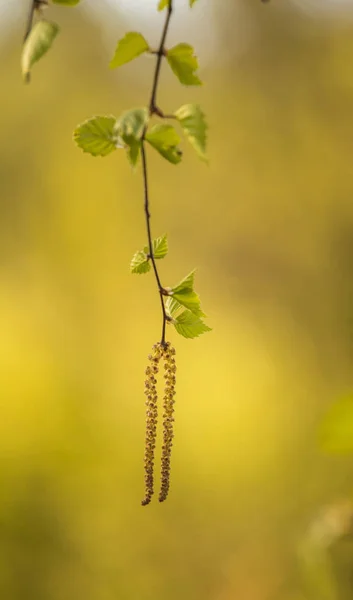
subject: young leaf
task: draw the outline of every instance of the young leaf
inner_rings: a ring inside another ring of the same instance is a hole
[[[180,123],[184,133],[200,158],[206,161],[207,159],[206,154],[207,132],[207,124],[203,113],[199,105],[192,104],[188,104],[180,107],[174,114]]]
[[[113,57],[110,63],[110,68],[116,68],[121,66],[131,61],[149,50],[149,46],[146,40],[140,33],[136,32],[129,32],[119,41]]]
[[[122,140],[128,148],[128,157],[132,165],[135,166],[139,156],[141,145],[141,140],[148,122],[148,111],[145,107],[138,109],[133,109],[123,113],[116,123],[114,130],[117,139]]]
[[[180,139],[176,131],[171,125],[164,124],[160,124],[154,126],[145,136],[146,140],[167,160],[173,164],[178,164],[181,160],[182,153],[178,146]]]
[[[167,236],[165,233],[165,235],[158,238],[154,239],[152,243],[153,249],[153,255],[155,259],[161,259],[165,257],[167,255],[168,251],[168,245]],[[144,252],[148,255],[149,253],[149,249],[147,246],[144,248]]]
[[[141,140],[144,130],[148,122],[148,110],[145,108],[139,108],[127,111],[121,115],[116,124],[116,131],[122,138],[127,144],[130,139]]]
[[[32,28],[24,44],[21,59],[22,73],[26,81],[29,81],[30,73],[31,69],[35,62],[39,61],[45,54],[48,51],[59,31],[59,27],[55,23],[44,20],[40,20]]]
[[[139,252],[136,252],[131,261],[130,266],[131,273],[139,274],[143,274],[148,272],[151,268],[148,257],[146,253],[142,251],[137,251]]]
[[[190,311],[189,310],[185,310],[174,324],[175,329],[178,333],[186,338],[192,339],[204,333],[211,331],[211,328],[207,326],[204,322]]]
[[[189,274],[176,286],[171,289],[171,293],[173,298],[178,301],[178,303],[191,311],[195,315],[199,317],[204,317],[206,316],[201,309],[200,299],[197,293],[193,290],[194,284],[194,280],[195,270],[194,270]]]
[[[167,51],[167,60],[174,73],[182,84],[187,86],[196,85],[201,85],[202,83],[195,73],[198,67],[198,61],[194,53],[193,47],[185,43],[180,43]]]
[[[180,313],[184,310],[182,306],[171,296],[168,296],[166,302],[165,301],[165,306],[167,314],[171,317],[172,321],[174,321]]]
[[[191,272],[175,286],[172,289],[172,290],[174,294],[180,292],[189,292],[193,291],[194,283],[194,278],[196,270],[195,268],[192,272]]]
[[[128,158],[130,162],[130,163],[133,167],[137,164],[140,153],[141,147],[141,142],[136,141],[138,142],[132,142],[129,147],[128,150]]]
[[[60,5],[69,6],[73,6],[77,5],[80,1],[81,0],[52,0],[54,4],[55,3]]]
[[[189,310],[183,308],[173,297],[169,297],[166,302],[166,308],[167,314],[172,318],[172,323],[179,334],[187,338],[194,338],[206,332],[211,330],[200,318]]]
[[[165,8],[169,6],[170,2],[170,0],[160,0],[158,6],[158,11],[161,11]]]
[[[173,298],[179,302],[183,306],[189,310],[195,315],[199,317],[203,317],[207,316],[202,311],[200,303],[200,299],[197,293],[193,291],[189,291],[185,292],[173,293]]]
[[[116,118],[112,116],[96,116],[79,125],[74,132],[74,140],[79,147],[85,152],[89,153],[93,156],[106,156],[117,148],[116,140],[116,136],[114,132],[114,128],[116,123]]]

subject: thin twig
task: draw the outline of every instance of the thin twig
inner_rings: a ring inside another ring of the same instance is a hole
[[[48,0],[31,0],[31,3],[28,16],[25,34],[24,37],[24,42],[25,42],[29,35],[33,27],[33,23],[34,17],[35,12],[41,13],[42,12],[42,8],[45,8],[48,4]]]
[[[29,35],[32,29],[34,16],[35,10],[36,10],[38,5],[36,0],[32,0],[31,3],[28,15],[26,28],[24,38],[24,42],[25,42]]]
[[[148,239],[149,253],[160,297],[163,318],[162,327],[161,343],[164,347],[166,343],[165,339],[166,325],[168,318],[163,297],[167,294],[161,283],[153,252],[153,246],[150,221],[151,215],[150,210],[147,162],[145,144],[145,139],[146,129],[141,142],[141,152],[144,187],[144,206],[147,234]],[[156,100],[161,69],[162,59],[166,54],[165,43],[168,31],[173,8],[173,0],[170,0],[167,10],[166,18],[159,47],[157,53],[157,59],[154,73],[153,82],[149,105],[149,112],[151,117],[154,113],[160,116],[164,116],[162,111],[158,108]]]
[[[149,198],[147,164],[145,146],[145,142],[142,140],[141,147],[141,151],[144,186],[144,206],[146,222],[149,250],[149,254],[153,268],[159,292],[162,310],[163,320],[162,327],[161,344],[165,346],[165,333],[167,317],[163,298],[164,294],[164,288],[162,287],[158,271],[153,253],[153,247],[151,231],[150,220]]]
[[[165,48],[165,43],[169,27],[173,9],[173,0],[170,0],[167,10],[167,13],[165,22],[158,51],[156,66],[154,75],[153,84],[150,102],[150,113],[153,114],[157,108],[156,103],[156,99],[158,87],[161,68],[162,60],[166,53]]]

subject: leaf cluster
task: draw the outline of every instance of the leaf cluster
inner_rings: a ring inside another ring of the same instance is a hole
[[[74,133],[74,139],[76,143],[83,151],[95,156],[105,156],[117,149],[124,148],[127,152],[128,158],[132,166],[136,166],[139,156],[143,139],[167,161],[175,165],[180,163],[182,159],[182,151],[180,147],[181,139],[174,126],[165,123],[153,125],[149,130],[150,119],[147,107],[131,109],[125,112],[118,118],[111,116],[95,116],[87,120],[78,126]],[[197,104],[188,104],[180,107],[173,115],[180,125],[184,135],[201,159],[206,161],[206,137],[207,125],[201,109]]]
[[[206,162],[207,126],[204,114],[198,104],[184,104],[167,116],[154,104],[159,70],[157,66],[154,90],[149,107],[140,107],[125,111],[119,117],[102,115],[92,117],[80,124],[74,132],[74,140],[83,151],[92,155],[104,157],[119,149],[125,149],[130,164],[135,167],[141,154],[142,144],[147,143],[164,159],[175,166],[182,161],[181,138],[175,126],[177,124],[181,132],[200,158]],[[143,274],[149,272],[153,264],[163,304],[164,321],[173,325],[178,333],[187,338],[194,338],[211,329],[202,320],[206,316],[202,311],[199,297],[194,288],[194,270],[172,288],[161,288],[154,261],[164,258],[168,252],[167,235],[152,240],[149,232],[149,245],[134,254],[129,268],[133,274]],[[118,41],[114,54],[110,62],[110,68],[115,69],[128,63],[144,54],[158,55],[157,65],[163,57],[181,84],[187,86],[200,86],[202,83],[197,73],[198,61],[193,47],[186,43],[179,43],[169,49],[164,47],[164,37],[158,50],[153,49],[141,33],[131,31]],[[59,31],[59,27],[54,23],[43,19],[41,7],[48,2],[39,3],[33,0],[29,30],[24,43],[22,54],[22,74],[28,81],[33,65],[45,55],[52,45]],[[168,25],[172,7],[171,0],[159,0],[157,7],[159,11],[168,10],[166,25]],[[76,6],[81,0],[52,0],[53,3],[64,6]],[[163,123],[152,123],[152,118],[156,115],[163,119]],[[197,0],[189,0],[189,7],[193,6]],[[33,20],[35,12],[38,19],[34,25]]]
[[[174,125],[167,123],[151,125],[151,110],[145,107],[130,110],[124,113],[118,118],[103,116],[96,116],[79,125],[74,133],[74,138],[78,146],[84,151],[96,156],[104,156],[118,148],[126,148],[129,162],[135,167],[140,154],[141,142],[144,140],[166,160],[175,165],[180,163],[182,159],[181,140],[180,136]],[[207,126],[204,114],[198,104],[185,104],[166,117],[158,113],[158,115],[178,123],[184,135],[201,159],[206,161]],[[165,57],[172,70],[182,84],[187,85],[200,85],[201,81],[196,74],[198,63],[192,46],[184,43],[180,43],[165,52]],[[118,43],[114,54],[110,62],[110,68],[120,67],[146,53],[153,54],[159,53],[152,49],[142,34],[134,31],[126,34]],[[160,10],[167,6],[167,2],[159,5]]]
[[[168,287],[162,290],[163,295],[166,297],[165,306],[168,322],[173,325],[178,333],[187,338],[195,338],[202,334],[212,330],[202,321],[206,316],[201,308],[200,298],[194,289],[194,284],[195,270],[194,270],[173,287]],[[144,274],[151,270],[151,257],[148,247],[144,247],[144,249],[136,252],[133,257],[130,264],[130,272],[136,274]],[[154,259],[162,259],[168,254],[168,245],[167,236],[164,235],[153,240],[152,245]]]

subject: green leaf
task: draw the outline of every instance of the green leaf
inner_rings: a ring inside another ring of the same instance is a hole
[[[205,120],[205,117],[199,105],[192,104],[188,104],[182,106],[174,113],[180,124],[188,140],[201,159],[207,161],[206,153],[207,135],[207,124]]]
[[[137,141],[131,141],[130,145],[128,146],[127,153],[130,164],[134,167],[137,164],[140,153],[141,147],[141,142]]]
[[[333,405],[326,415],[319,429],[319,439],[322,449],[328,452],[335,453],[353,453],[353,394],[340,400]]]
[[[189,6],[191,7],[195,4],[196,0],[189,0]]]
[[[164,124],[160,124],[155,126],[145,135],[146,139],[150,144],[153,147],[167,160],[173,164],[177,164],[181,161],[182,153],[178,146],[180,139],[175,129],[170,125]]]
[[[173,294],[173,298],[176,300],[182,305],[188,309],[194,314],[199,317],[204,317],[206,316],[201,309],[200,299],[197,293],[193,291],[189,291],[187,292],[181,292]]]
[[[43,57],[50,48],[59,31],[59,27],[55,23],[44,20],[40,20],[32,28],[23,46],[21,61],[22,73],[27,82],[29,81],[30,73],[32,66]]]
[[[105,156],[115,150],[117,146],[114,130],[116,122],[116,118],[112,116],[97,116],[87,120],[76,128],[74,135],[74,140],[79,147],[85,152],[87,152],[94,156]]]
[[[136,32],[129,32],[119,41],[113,58],[110,63],[110,68],[116,68],[121,66],[131,61],[149,50],[149,46],[146,40],[140,33]]]
[[[154,239],[152,243],[153,249],[153,255],[155,259],[161,259],[165,257],[167,255],[168,251],[168,246],[167,235],[165,235],[158,238]],[[149,249],[147,246],[144,248],[144,252],[148,255],[149,253]]]
[[[194,284],[194,280],[195,270],[194,270],[186,276],[178,285],[172,288],[170,293],[174,299],[178,301],[178,303],[191,311],[195,315],[199,317],[203,317],[207,316],[202,311],[200,303],[200,299],[197,293],[193,290]]]
[[[142,136],[148,123],[148,110],[145,108],[139,108],[137,109],[133,109],[123,113],[116,123],[114,131],[118,141],[122,141],[128,148],[128,157],[132,165],[135,166],[137,162],[140,152]]]
[[[200,318],[189,310],[183,308],[173,297],[168,297],[166,303],[166,308],[167,314],[171,317],[173,325],[178,333],[183,336],[190,339],[197,337],[203,333],[205,333],[211,330]]]
[[[73,6],[77,5],[80,1],[81,0],[52,0],[54,4],[57,4],[67,6]]]
[[[162,11],[162,10],[170,5],[170,0],[160,0],[158,6],[158,11]]]
[[[184,337],[191,339],[197,337],[202,334],[211,331],[211,328],[207,326],[204,322],[190,311],[186,310],[182,313],[181,313],[178,319],[174,324],[174,326],[177,332]]]
[[[148,257],[146,253],[142,251],[137,251],[139,252],[136,252],[131,261],[130,266],[131,273],[139,274],[143,274],[148,272],[149,270],[150,272],[151,266]]]
[[[182,306],[171,296],[169,296],[166,301],[165,305],[167,313],[171,318],[174,321],[180,313],[184,310]]]
[[[194,283],[194,278],[196,270],[195,268],[192,272],[191,272],[184,278],[178,284],[172,288],[172,290],[174,294],[180,292],[189,292],[193,291]]]
[[[184,43],[180,43],[167,51],[167,60],[174,73],[182,84],[187,86],[196,85],[202,85],[202,81],[194,74],[198,67],[198,61],[194,53],[194,48],[188,44]]]
[[[126,143],[132,139],[136,141],[140,141],[144,132],[144,130],[148,122],[148,112],[147,108],[138,108],[127,111],[121,115],[116,124],[116,130],[118,134]]]

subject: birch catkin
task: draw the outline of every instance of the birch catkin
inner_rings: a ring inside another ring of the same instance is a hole
[[[163,403],[163,435],[161,475],[161,488],[158,501],[162,502],[167,499],[170,483],[170,463],[174,434],[173,430],[174,416],[174,403],[176,376],[175,349],[168,343],[165,348],[163,353],[164,365],[164,371],[165,385]]]
[[[157,403],[158,398],[157,389],[157,376],[161,359],[164,361],[164,380],[165,378],[163,405],[163,438],[161,464],[161,487],[159,497],[160,502],[164,501],[167,497],[170,484],[170,461],[174,435],[173,428],[173,424],[174,402],[176,377],[175,350],[170,343],[163,344],[159,343],[153,346],[152,352],[149,356],[149,364],[146,369],[145,389],[146,401],[146,430],[144,463],[145,477],[145,496],[141,503],[144,506],[149,504],[154,492],[154,460],[156,443],[158,410]]]
[[[146,408],[146,427],[145,450],[144,462],[145,476],[145,497],[142,501],[142,505],[144,506],[150,503],[154,490],[154,457],[156,441],[158,408],[157,410],[157,391],[156,387],[157,381],[156,376],[158,372],[159,363],[162,355],[162,348],[161,344],[155,344],[149,357],[150,364],[147,367],[145,372],[146,376],[145,382]]]

